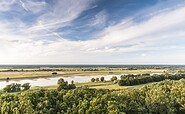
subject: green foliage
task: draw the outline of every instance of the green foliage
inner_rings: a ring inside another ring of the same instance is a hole
[[[32,91],[27,91],[23,93],[13,94],[9,94],[5,93],[0,95],[0,113],[3,114],[65,114],[123,114],[185,114],[185,108],[185,79],[182,79],[178,81],[167,80],[154,84],[146,86],[140,89],[128,90],[110,90],[100,89],[78,88],[66,91],[67,90],[56,91],[58,90],[49,90],[43,89]],[[60,82],[65,82],[64,80]]]
[[[149,74],[142,74],[142,77],[141,75],[137,75],[129,74],[131,75],[121,76],[121,80],[118,81],[118,85],[123,86],[129,86],[143,84],[151,82],[157,82],[162,81],[166,79],[177,80],[181,80],[179,79],[185,78],[185,74],[180,74],[172,75],[168,74],[164,75],[157,75],[149,76]]]
[[[91,82],[95,82],[95,78],[91,78]]]
[[[31,86],[30,83],[25,83],[20,87],[23,87],[23,90],[27,90],[30,89]]]
[[[95,82],[99,82],[99,78],[94,79],[97,81]]]
[[[21,87],[24,89],[22,90],[26,90],[30,89],[31,85],[28,83],[24,83],[23,85],[15,83],[13,83],[9,85],[5,85],[7,86],[2,89],[6,92],[17,92],[21,91]]]
[[[104,76],[103,78],[102,76],[100,79],[101,82],[104,82],[105,80]]]
[[[76,87],[73,80],[71,83],[72,84],[67,84],[69,83],[62,78],[60,78],[57,83],[58,85],[57,89],[58,91],[65,90],[75,89]]]
[[[112,76],[111,81],[113,82],[118,79],[117,78],[116,76]]]
[[[20,89],[21,85],[22,84],[13,83],[9,85],[8,85],[4,88],[2,89],[6,92],[16,92],[21,91],[21,87]]]

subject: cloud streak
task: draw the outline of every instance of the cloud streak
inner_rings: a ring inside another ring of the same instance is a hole
[[[29,11],[27,7],[26,7],[24,2],[21,0],[19,0],[19,1],[24,9],[27,11]]]
[[[148,12],[147,8],[143,9],[147,12],[141,11],[136,15],[122,19],[123,20],[115,24],[110,24],[106,25],[108,18],[108,12],[105,10],[98,11],[92,18],[88,19],[88,26],[96,28],[104,26],[103,27],[98,34],[94,35],[94,38],[82,41],[73,40],[73,41],[63,36],[63,31],[59,31],[62,28],[68,27],[86,11],[91,9],[94,5],[95,1],[83,0],[76,2],[73,0],[63,0],[55,2],[54,5],[41,1],[38,5],[32,1],[25,1],[19,0],[19,3],[26,12],[28,12],[22,15],[31,14],[38,15],[34,20],[30,25],[24,22],[19,18],[13,19],[13,22],[9,21],[4,21],[0,22],[0,30],[1,34],[0,39],[1,40],[0,44],[2,47],[0,50],[0,60],[1,64],[12,63],[16,64],[21,63],[53,64],[70,63],[78,64],[97,63],[103,64],[107,63],[150,63],[181,63],[182,57],[185,57],[185,54],[180,53],[185,49],[183,43],[185,43],[185,32],[183,31],[185,27],[185,15],[183,15],[185,11],[185,6],[176,4],[176,7],[171,8],[167,7],[160,9],[157,14],[155,9],[159,6],[150,7],[150,12]],[[6,4],[4,10],[0,9],[0,13],[6,11],[11,10],[10,6],[18,2],[13,1],[9,4],[4,1],[1,3]],[[177,50],[179,51],[176,56],[171,54]],[[165,56],[170,56],[166,61]],[[96,4],[94,8],[99,8]],[[177,56],[179,60],[174,59]],[[171,50],[171,53],[168,51]],[[137,21],[141,19],[141,21]]]

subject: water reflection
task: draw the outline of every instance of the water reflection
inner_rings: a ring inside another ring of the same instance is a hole
[[[4,81],[0,81],[0,89],[4,88],[7,85],[13,83],[20,83],[18,84],[31,83],[29,84],[33,87],[34,86],[45,86],[56,85],[58,80],[58,79],[62,78],[67,81],[70,82],[73,80],[75,82],[87,82],[91,80],[91,78],[99,78],[103,76],[105,79],[106,80],[111,80],[109,79],[113,76],[116,76],[119,80],[120,76],[121,75],[102,75],[100,76],[76,76],[64,77],[60,76],[62,77],[45,78],[29,79],[20,79]]]

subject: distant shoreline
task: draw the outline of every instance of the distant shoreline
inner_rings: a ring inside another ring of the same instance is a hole
[[[48,65],[46,64],[44,65],[40,64],[42,65],[37,64],[39,65],[30,64],[26,65],[22,64],[17,65],[15,64],[1,64],[0,67],[0,69],[6,68],[7,69],[24,69],[29,68],[27,69],[36,68],[41,68],[45,67],[52,68],[98,68],[102,67],[109,68],[129,68],[133,67],[138,68],[147,67],[145,68],[150,67],[148,68],[155,67],[161,67],[168,68],[173,67],[177,68],[181,67],[185,67],[185,65],[171,64],[150,64],[152,65],[148,64],[128,64],[130,65],[126,64],[125,65],[123,64],[124,65],[120,64],[117,65],[111,64],[104,65],[102,64],[103,65],[99,64],[101,65],[95,64],[94,65],[88,64],[90,65],[82,64],[77,64],[61,65],[57,65],[53,64],[52,66],[52,64]]]

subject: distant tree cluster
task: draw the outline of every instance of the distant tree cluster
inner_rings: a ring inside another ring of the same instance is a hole
[[[57,89],[58,91],[65,90],[75,89],[76,87],[73,80],[72,82],[71,80],[71,84],[67,84],[69,83],[62,78],[60,78],[57,83],[58,85]]]
[[[13,83],[9,85],[5,85],[7,86],[2,89],[6,92],[17,92],[22,90],[26,90],[30,89],[31,85],[29,83],[25,83],[21,85],[22,84]]]
[[[105,82],[105,77],[102,77],[98,78],[91,78],[91,82],[101,82],[99,81],[104,82]],[[112,76],[110,80],[111,81],[114,83],[117,83],[117,77],[116,76]]]
[[[91,82],[100,82],[98,81],[104,82],[105,80],[105,78],[103,77],[99,77],[101,78],[91,78]]]
[[[87,69],[82,69],[82,71],[99,71],[99,69],[97,68],[87,68],[89,69],[85,68]]]
[[[104,76],[103,78],[102,76],[100,79],[101,82],[104,82],[105,80]]]
[[[43,89],[31,91],[24,92],[24,94],[0,94],[0,113],[3,114],[185,114],[185,94],[184,96],[185,90],[185,80],[182,79],[178,81],[166,80],[156,84],[145,86],[140,89],[128,90],[111,90],[99,89],[79,88],[66,91],[67,90],[56,91],[58,90],[49,90]],[[60,82],[65,82],[64,80]]]
[[[119,80],[118,84],[121,86],[129,86],[143,84],[151,82],[157,82],[162,81],[166,79],[177,80],[181,80],[179,79],[185,78],[185,74],[179,74],[173,75],[167,74],[163,75],[165,74],[161,75],[155,75],[151,76],[148,74],[139,75],[141,74],[137,75],[131,75],[121,76],[121,80]]]

